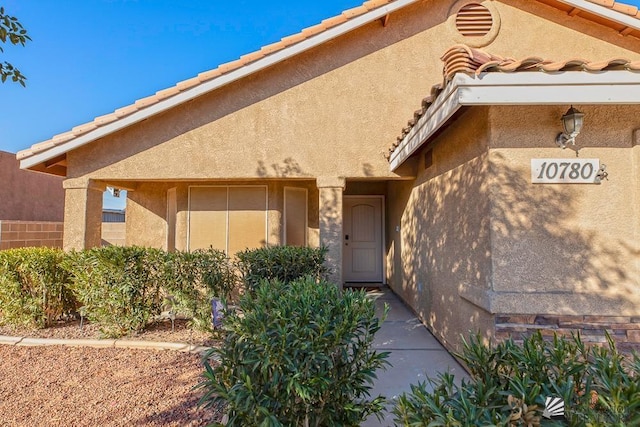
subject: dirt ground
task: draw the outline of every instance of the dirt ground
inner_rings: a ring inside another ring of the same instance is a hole
[[[219,419],[219,414],[197,407],[202,391],[192,389],[199,382],[203,369],[200,355],[168,351],[109,348],[103,349],[58,346],[30,347],[0,345],[0,425],[5,426],[176,426],[204,426]],[[125,338],[203,344],[212,344],[207,335],[192,332],[183,324],[178,325],[173,333],[168,322],[135,337]],[[0,328],[0,335],[66,338],[95,338],[100,335],[96,328],[72,324],[46,330],[35,331]]]

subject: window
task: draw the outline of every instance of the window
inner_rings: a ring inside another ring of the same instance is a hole
[[[188,246],[189,250],[193,250],[211,247],[224,251],[229,255],[233,255],[239,251],[249,248],[261,247],[267,245],[267,186],[195,186],[189,188],[189,229]]]

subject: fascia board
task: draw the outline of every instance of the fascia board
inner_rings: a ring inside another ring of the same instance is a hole
[[[391,171],[395,171],[402,163],[422,145],[423,141],[427,140],[462,106],[459,101],[459,91],[457,86],[450,84],[445,89],[436,99],[435,101],[405,137],[401,143],[392,154],[389,161],[390,163]]]
[[[581,9],[598,16],[618,23],[625,26],[638,30],[640,30],[640,21],[636,18],[606,7],[582,0],[559,0],[560,2],[576,8]]]
[[[411,155],[415,152],[436,132],[442,127],[457,110],[463,106],[502,105],[539,105],[594,104],[599,105],[640,104],[640,72],[626,71],[603,71],[590,73],[582,71],[552,73],[533,72],[507,73],[490,72],[477,76],[469,76],[465,74],[458,74],[448,83],[447,87],[427,110],[414,127],[405,137],[390,157],[390,168],[393,172]]]
[[[316,35],[274,53],[249,64],[182,92],[151,106],[89,132],[64,143],[24,159],[20,161],[20,168],[25,169],[29,168],[110,134],[214,90],[311,49],[394,12],[421,0],[398,0],[356,17]]]

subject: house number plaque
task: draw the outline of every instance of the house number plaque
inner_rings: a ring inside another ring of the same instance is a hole
[[[548,159],[531,159],[531,177],[532,183],[544,183],[587,184],[601,183],[602,178],[606,177],[605,166],[601,167],[599,159]]]

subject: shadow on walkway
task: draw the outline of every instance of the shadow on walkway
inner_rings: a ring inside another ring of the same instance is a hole
[[[385,285],[377,290],[369,290],[368,295],[376,300],[376,311],[381,316],[383,312],[385,303],[389,305],[390,309],[387,317],[377,334],[374,343],[375,350],[391,352],[388,359],[391,365],[386,371],[380,371],[370,396],[384,395],[389,400],[388,409],[384,414],[384,418],[381,422],[375,417],[371,417],[363,423],[362,427],[394,426],[393,416],[390,412],[395,404],[395,400],[403,393],[410,391],[410,385],[426,381],[427,377],[435,378],[438,373],[449,371],[459,380],[468,376],[465,370],[456,360],[434,337],[407,306]]]

